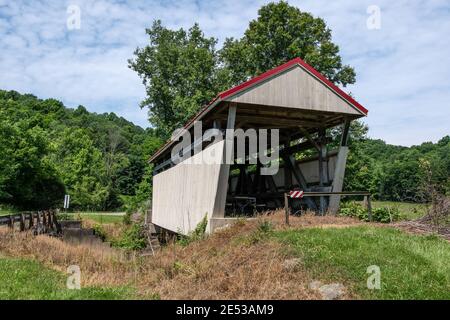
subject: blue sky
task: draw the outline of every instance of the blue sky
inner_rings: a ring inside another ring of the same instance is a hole
[[[226,36],[241,37],[250,20],[256,18],[258,8],[267,1],[243,0],[211,1],[80,1],[12,1],[0,0],[0,88],[35,94],[41,98],[57,98],[70,107],[84,105],[88,110],[98,112],[114,112],[143,127],[148,126],[146,111],[138,107],[146,92],[137,74],[127,68],[127,59],[131,58],[135,48],[146,44],[145,28],[150,26],[154,19],[161,19],[165,25],[172,28],[187,27],[198,21],[207,35],[219,38],[219,48]],[[381,138],[389,143],[409,146],[426,141],[435,142],[450,131],[450,0],[407,1],[371,0],[346,0],[336,1],[302,0],[289,3],[324,19],[333,31],[333,39],[340,47],[344,63],[353,66],[357,74],[357,84],[345,88],[362,104],[369,109],[369,116],[364,120],[370,127],[369,135],[374,138]],[[381,29],[367,29],[367,7],[377,5],[381,11]],[[81,27],[76,30],[69,30],[66,23],[69,16],[67,7],[75,4],[81,9]]]

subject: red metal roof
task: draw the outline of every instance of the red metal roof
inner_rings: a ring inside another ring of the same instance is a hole
[[[220,93],[195,115],[184,127],[187,129],[194,121],[199,119],[207,110],[239,92],[249,88],[296,65],[299,65],[336,93],[338,95],[365,115],[368,115],[368,110],[365,108],[350,96],[330,81],[324,76],[300,58],[297,57],[279,66],[234,87]],[[159,149],[155,153],[149,160],[152,161],[172,142],[169,140]]]

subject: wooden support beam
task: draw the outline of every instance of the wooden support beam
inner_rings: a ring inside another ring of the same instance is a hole
[[[324,144],[325,137],[326,131],[325,133],[325,129],[321,128],[319,131],[319,137],[318,150],[319,180],[319,187],[323,187],[327,181],[326,180],[326,174],[324,165],[325,166],[326,165],[325,161],[327,153],[326,144]],[[320,214],[323,216],[326,210],[326,200],[324,196],[320,196]]]
[[[285,147],[280,151],[280,153],[293,154],[302,151],[307,150],[312,148],[316,148],[314,144],[309,141],[305,141],[305,142],[300,143],[293,146]],[[326,137],[324,143],[325,144],[332,142],[332,139],[330,137]],[[314,142],[317,144],[320,142],[316,141]]]
[[[348,144],[348,140],[350,127],[351,121],[349,118],[346,118],[346,119],[342,126],[342,132],[340,145],[343,146],[347,146]]]
[[[311,145],[315,147],[317,151],[320,151],[320,146],[318,142],[312,138],[309,132],[303,128],[301,127],[299,127],[299,128],[302,133],[307,139],[311,144]]]
[[[334,176],[332,186],[332,192],[341,192],[343,187],[345,173],[345,169],[348,152],[348,146],[341,146],[339,151],[335,168]],[[340,195],[331,195],[330,198],[329,209],[332,214],[336,214],[339,209],[340,199]]]
[[[348,156],[348,140],[350,127],[351,123],[351,119],[347,118],[346,119],[342,126],[342,132],[340,145],[338,154],[338,158],[336,163],[335,170],[332,187],[332,192],[341,192],[343,187],[345,172],[347,156]],[[340,204],[340,195],[332,195],[330,199],[329,207],[332,214],[336,214],[338,212]]]
[[[219,178],[215,201],[212,216],[216,218],[224,217],[228,186],[229,177],[230,165],[233,161],[234,141],[234,134],[226,134],[224,143],[223,158],[224,163],[221,166],[219,174]],[[227,120],[226,129],[235,129],[236,111],[237,107],[235,103],[230,103],[228,107],[228,115]]]
[[[288,117],[270,116],[263,116],[256,114],[238,114],[237,118],[240,121],[242,121],[248,124],[271,125],[277,125],[280,127],[298,127],[300,124],[304,127],[312,128],[317,127],[317,122],[313,121],[304,120],[304,119]],[[218,115],[219,118],[224,119],[226,115]]]

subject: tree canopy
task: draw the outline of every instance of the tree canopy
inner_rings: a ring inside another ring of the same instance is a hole
[[[161,144],[150,129],[145,130],[112,113],[98,114],[90,113],[81,105],[75,110],[67,108],[59,101],[52,99],[42,100],[30,95],[23,95],[16,92],[0,90],[0,143],[1,147],[0,166],[0,203],[8,203],[17,207],[27,209],[47,208],[61,203],[65,193],[70,193],[72,201],[72,206],[79,209],[104,210],[115,209],[123,205],[123,197],[134,196],[142,189],[140,185],[148,173],[147,157]]]
[[[149,121],[156,129],[158,134],[165,139],[169,138],[174,129],[182,125],[216,94],[220,87],[217,75],[218,63],[217,52],[215,48],[217,40],[213,38],[206,38],[197,23],[187,31],[180,29],[175,31],[165,28],[158,19],[146,32],[149,37],[149,44],[143,48],[138,48],[135,52],[135,58],[129,61],[129,66],[139,74],[146,88],[147,98],[141,103],[141,107],[149,107]]]
[[[227,38],[220,53],[220,57],[228,74],[229,84],[236,84],[256,75],[260,74],[296,57],[300,57],[324,75],[331,81],[337,84],[347,85],[355,82],[355,72],[350,66],[342,64],[342,60],[339,54],[339,47],[332,40],[331,31],[327,26],[324,20],[316,17],[293,6],[284,1],[270,3],[261,7],[258,12],[258,17],[250,23],[242,38],[240,39]]]
[[[157,20],[146,31],[150,42],[144,47],[136,49],[133,59],[129,59],[129,67],[138,73],[145,86],[147,95],[140,105],[149,109],[149,119],[160,137],[167,139],[176,128],[180,127],[221,91],[238,84],[296,57],[300,57],[337,84],[347,85],[355,82],[355,72],[351,67],[342,64],[338,46],[332,42],[331,31],[323,20],[281,1],[263,6],[258,12],[258,18],[250,23],[242,38],[238,39],[227,38],[221,50],[216,50],[217,39],[206,37],[197,23],[188,30],[171,30],[163,26],[161,21]]]

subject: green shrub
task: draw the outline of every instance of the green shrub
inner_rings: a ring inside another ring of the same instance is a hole
[[[112,245],[116,247],[122,248],[128,250],[139,250],[144,249],[147,245],[147,241],[144,224],[137,223],[136,224],[132,224],[129,228],[125,229],[121,236],[119,238],[112,241]]]
[[[399,220],[400,216],[400,212],[398,207],[382,207],[378,208],[372,208],[372,221],[376,222],[387,223]],[[340,216],[347,216],[357,218],[364,221],[369,221],[368,210],[360,204],[356,202],[346,202],[341,205],[340,212]]]
[[[94,234],[98,236],[103,241],[105,241],[107,238],[107,234],[105,230],[104,229],[101,224],[95,223],[97,224],[94,224],[92,228],[93,228]]]
[[[383,207],[381,208],[376,208],[372,209],[372,217],[373,221],[381,222],[384,223],[388,223],[390,222],[399,220],[400,216],[400,213],[398,207]]]
[[[361,220],[368,221],[368,218],[367,211],[363,206],[358,203],[351,201],[353,202],[346,202],[342,203],[340,209],[339,213],[341,216],[345,216],[357,218]]]
[[[182,235],[180,234],[177,239],[177,242],[182,245],[185,246],[195,241],[201,240],[205,238],[206,229],[208,222],[207,215],[205,215],[203,219],[197,224],[196,228],[187,235]]]

